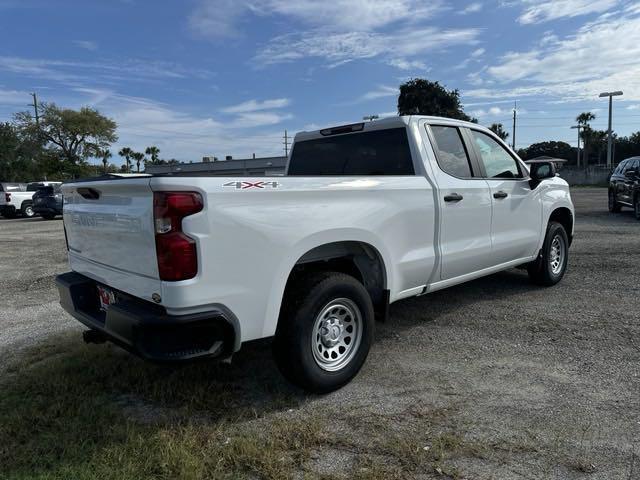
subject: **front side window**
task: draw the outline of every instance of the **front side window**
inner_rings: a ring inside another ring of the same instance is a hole
[[[482,132],[475,130],[470,130],[472,136],[481,161],[484,166],[487,178],[522,178],[522,174],[516,161],[503,146],[490,136]]]
[[[414,168],[405,127],[333,136],[297,142],[294,145],[287,175],[296,176],[349,175],[414,175]]]
[[[445,126],[437,126],[433,125],[431,128],[435,142],[434,146],[437,160],[440,167],[444,172],[455,177],[464,178],[468,178],[472,177],[472,173],[467,152],[464,145],[459,129],[455,127]]]

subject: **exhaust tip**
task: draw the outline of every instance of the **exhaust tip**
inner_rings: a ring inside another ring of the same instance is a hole
[[[101,344],[107,342],[107,337],[99,331],[95,330],[87,330],[83,332],[83,339],[85,343],[90,344]]]

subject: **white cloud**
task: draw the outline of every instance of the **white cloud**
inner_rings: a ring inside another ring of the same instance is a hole
[[[405,59],[399,58],[397,59],[392,59],[388,61],[388,65],[392,66],[401,70],[417,70],[426,71],[430,70],[424,62],[416,60],[410,61]]]
[[[473,2],[460,11],[460,14],[466,15],[467,14],[476,13],[482,10],[483,5],[479,2]]]
[[[286,98],[280,98],[278,99],[271,99],[262,101],[258,101],[254,99],[232,106],[223,108],[222,111],[226,113],[243,113],[254,112],[264,110],[284,108],[290,105],[291,103],[290,99]]]
[[[488,117],[495,117],[499,116],[504,115],[511,112],[495,106],[488,109],[477,109],[470,112],[471,116],[479,118]]]
[[[122,59],[116,62],[112,61],[92,61],[88,62],[48,59],[38,59],[10,56],[0,56],[0,71],[8,72],[35,78],[67,83],[79,82],[93,80],[98,74],[102,80],[117,81],[153,80],[174,79],[190,77],[207,78],[213,76],[213,72],[197,68],[187,68],[173,62],[141,60],[137,59]]]
[[[501,62],[488,68],[487,73],[500,82],[525,82],[510,92],[531,95],[552,95],[576,98],[592,98],[601,91],[617,89],[624,90],[626,99],[640,99],[640,65],[636,60],[640,55],[640,15],[631,15],[627,12],[615,18],[598,19],[583,26],[576,33],[559,40],[553,40],[537,48],[521,52],[511,52],[502,57]]]
[[[127,96],[111,90],[96,88],[73,88],[75,104],[64,104],[68,107],[77,108],[81,105],[89,105],[99,109],[104,114],[114,119],[118,125],[119,142],[110,148],[115,157],[111,160],[115,163],[121,160],[115,154],[122,146],[128,146],[137,151],[143,151],[148,145],[156,145],[161,149],[161,158],[175,158],[186,161],[200,161],[202,156],[213,155],[220,157],[231,155],[239,158],[250,157],[253,152],[260,156],[280,155],[282,151],[282,130],[274,126],[293,117],[286,113],[279,114],[268,112],[241,112],[230,122],[207,115],[199,115],[185,112],[148,98]]]
[[[334,31],[348,32],[353,30],[367,31],[403,21],[413,22],[419,19],[425,19],[442,10],[443,6],[442,0],[431,1],[427,4],[420,0],[334,0],[327,2],[312,0],[299,0],[295,1],[285,0],[200,0],[196,8],[189,17],[189,25],[198,34],[209,37],[218,38],[236,35],[240,32],[238,26],[248,15],[264,17],[269,16],[278,16],[300,21],[314,27],[330,28]]]
[[[476,58],[482,56],[486,51],[484,48],[480,48],[475,50],[471,53],[471,57],[472,57]]]
[[[619,4],[621,0],[542,0],[522,0],[519,2],[525,5],[525,10],[517,20],[522,24],[533,24],[540,23],[565,17],[574,17],[594,13],[601,13],[606,11]]]
[[[91,51],[94,51],[98,49],[98,46],[96,42],[87,40],[77,40],[73,41],[73,43],[80,48]]]
[[[386,97],[397,96],[399,95],[399,91],[398,87],[394,87],[390,86],[380,85],[374,90],[367,92],[359,98],[360,101],[367,101]]]
[[[24,107],[31,98],[30,93],[26,91],[12,90],[8,90],[0,89],[0,105],[18,105]]]
[[[274,38],[257,54],[254,60],[260,65],[266,65],[290,62],[309,57],[325,59],[330,67],[355,60],[384,56],[394,58],[410,58],[430,51],[441,50],[454,45],[475,44],[480,31],[476,29],[439,30],[432,27],[422,27],[388,33],[368,33],[364,32],[332,33],[320,31],[305,32],[285,35]]]

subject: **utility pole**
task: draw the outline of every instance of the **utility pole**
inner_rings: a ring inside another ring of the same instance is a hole
[[[283,141],[284,147],[285,157],[288,157],[288,153],[289,141],[288,133],[286,129],[285,128],[284,139],[284,143]]]
[[[608,97],[609,99],[608,129],[607,150],[607,166],[611,169],[613,159],[612,150],[613,139],[612,136],[612,100],[613,96],[619,96],[623,95],[623,91],[615,91],[613,92],[604,92],[599,95],[600,98]]]
[[[578,133],[577,153],[577,161],[576,165],[579,169],[580,165],[580,129],[584,127],[583,126],[579,124],[578,125],[572,126],[571,125],[571,129],[577,129]]]
[[[517,112],[517,102],[514,101],[513,117],[512,138],[512,148],[515,152],[516,148],[516,132]]]
[[[37,94],[34,92],[30,94],[33,98],[33,104],[29,105],[34,107],[35,118],[36,124],[39,128],[39,115],[38,111]]]

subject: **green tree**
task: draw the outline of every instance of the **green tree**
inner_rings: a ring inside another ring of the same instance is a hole
[[[590,122],[596,119],[596,115],[591,112],[583,112],[576,117],[576,121],[578,125],[582,126],[582,130],[580,135],[583,141],[583,165],[586,169],[589,163],[589,157],[590,141],[594,136],[593,131],[590,126]]]
[[[151,146],[146,148],[145,153],[151,157],[149,158],[151,158],[149,163],[153,165],[159,164],[159,157],[160,149],[155,146]]]
[[[38,138],[52,150],[68,163],[69,170],[75,171],[89,156],[95,156],[97,151],[108,146],[117,140],[116,130],[117,126],[115,122],[97,111],[89,107],[84,107],[79,110],[63,109],[52,103],[42,103],[39,123],[37,125],[29,112],[20,112],[15,115],[16,124],[23,134]]]
[[[126,172],[126,173],[130,173],[131,157],[134,152],[131,148],[127,147],[123,147],[118,153],[118,155],[125,158]]]
[[[143,160],[144,160],[145,156],[145,154],[141,152],[132,152],[131,157],[135,160],[136,164],[136,170],[139,174],[140,170],[140,165]]]
[[[503,124],[499,123],[494,123],[488,128],[491,130],[504,141],[506,141],[509,136],[509,133],[504,130]]]
[[[519,155],[524,159],[532,159],[541,156],[546,156],[554,158],[565,159],[570,163],[575,163],[576,157],[576,149],[566,142],[558,141],[546,141],[544,142],[534,143],[525,149],[519,150]]]
[[[108,170],[108,161],[112,156],[112,152],[108,149],[103,149],[98,152],[97,157],[101,158],[103,165],[103,173],[107,174]]]
[[[438,82],[432,82],[428,80],[419,78],[412,79],[399,86],[400,92],[398,99],[398,115],[423,115],[438,116],[469,121],[477,122],[477,119],[472,118],[464,112],[460,100],[460,94],[458,90],[448,90]]]

